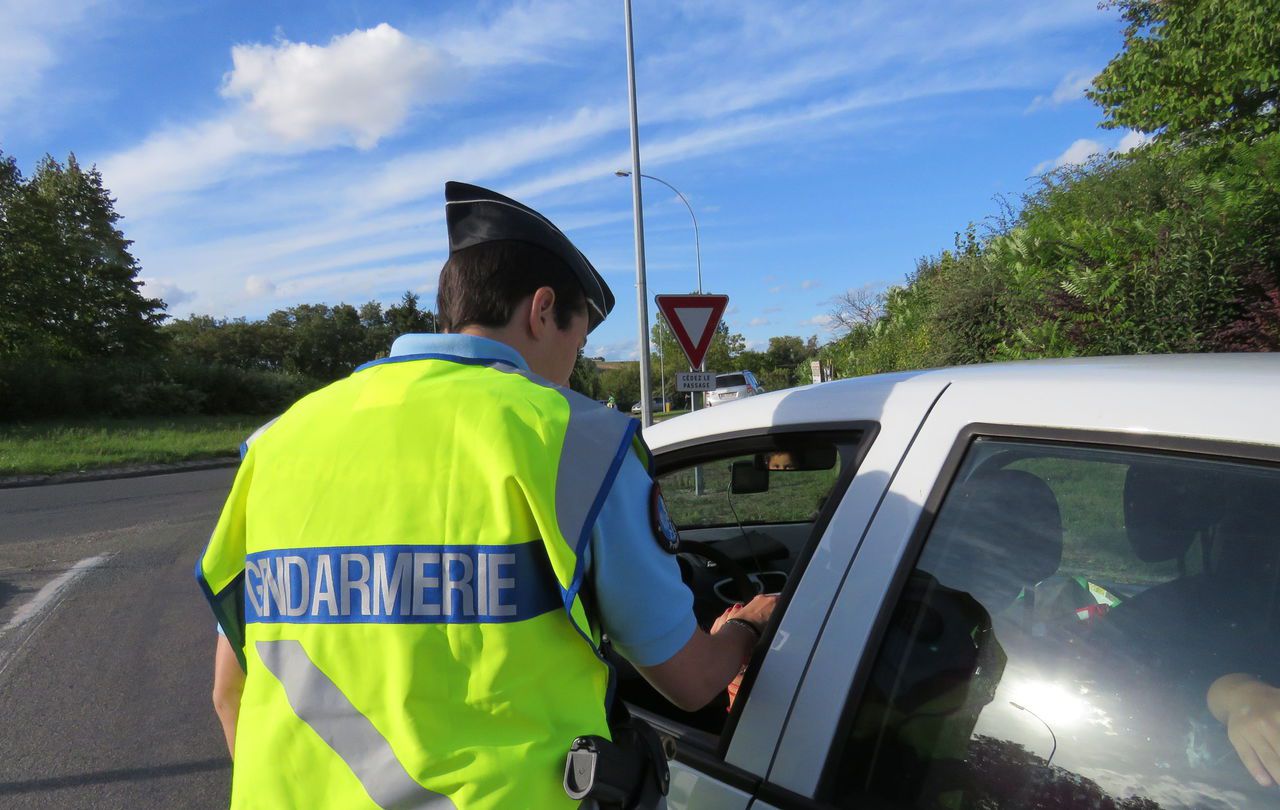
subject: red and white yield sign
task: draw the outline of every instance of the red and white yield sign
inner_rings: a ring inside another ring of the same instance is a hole
[[[699,368],[709,347],[718,324],[727,306],[728,300],[727,295],[699,294],[684,295],[659,295],[655,297],[656,303],[690,362],[691,368]]]

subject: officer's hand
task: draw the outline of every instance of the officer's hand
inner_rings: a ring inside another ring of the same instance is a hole
[[[747,621],[759,628],[762,632],[768,623],[778,600],[778,595],[758,595],[745,605],[738,603],[729,608],[716,619],[711,630],[712,634],[716,634],[729,618],[739,618]]]
[[[750,621],[762,630],[766,627],[778,602],[778,594],[756,596],[737,613],[737,617]]]

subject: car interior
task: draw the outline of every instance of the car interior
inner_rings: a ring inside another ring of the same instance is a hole
[[[978,440],[941,507],[889,620],[849,733],[838,792],[847,799],[864,794],[921,807],[950,792],[972,807],[999,796],[1021,807],[1043,783],[1045,762],[1026,751],[1026,739],[992,738],[993,718],[1055,707],[1021,704],[1012,688],[1032,674],[1049,688],[1091,694],[1091,705],[1111,707],[1117,717],[1114,735],[1053,744],[1063,764],[1101,744],[1114,746],[1113,768],[1154,768],[1170,779],[1249,784],[1220,726],[1205,709],[1206,687],[1218,676],[1242,670],[1280,686],[1280,664],[1273,652],[1280,625],[1280,478],[1275,468],[1155,453]],[[1000,777],[974,766],[999,754]],[[1124,749],[1120,742],[1139,734],[1148,744]],[[1014,759],[1033,776],[1012,779]],[[1090,793],[1103,788],[1077,779]]]

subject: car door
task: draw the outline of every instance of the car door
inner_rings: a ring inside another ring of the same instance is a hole
[[[1032,396],[1014,379],[952,384],[932,412],[896,474],[859,547],[787,719],[757,807],[1274,807],[1277,789],[1255,783],[1207,701],[1209,691],[1237,671],[1280,685],[1275,645],[1280,626],[1280,436],[1265,398],[1243,385],[1188,392],[1184,381],[1141,373],[1099,381],[1067,369]]]
[[[742,421],[683,417],[655,429],[655,469],[670,512],[685,539],[717,544],[740,538],[743,558],[765,569],[777,569],[768,560],[785,560],[787,580],[764,578],[765,589],[783,588],[778,610],[766,633],[764,648],[748,669],[732,710],[710,725],[706,716],[691,719],[642,695],[619,692],[635,711],[678,741],[668,805],[673,808],[744,808],[765,785],[764,779],[807,660],[860,537],[891,476],[942,386],[935,382],[905,377],[858,387],[808,391],[804,396],[777,394],[759,399],[766,417],[752,423],[753,408],[737,407]],[[807,446],[830,444],[838,449],[839,469],[779,474],[779,485],[757,495],[735,496],[727,490],[731,465],[779,448],[795,450],[797,443]],[[770,494],[787,494],[785,505],[770,504]],[[713,423],[718,432],[698,430]]]

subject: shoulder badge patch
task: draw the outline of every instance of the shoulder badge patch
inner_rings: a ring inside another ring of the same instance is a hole
[[[651,521],[656,541],[663,550],[670,554],[675,554],[679,550],[680,539],[677,527],[671,518],[663,500],[659,484],[655,481],[652,486],[650,498],[650,505]]]

